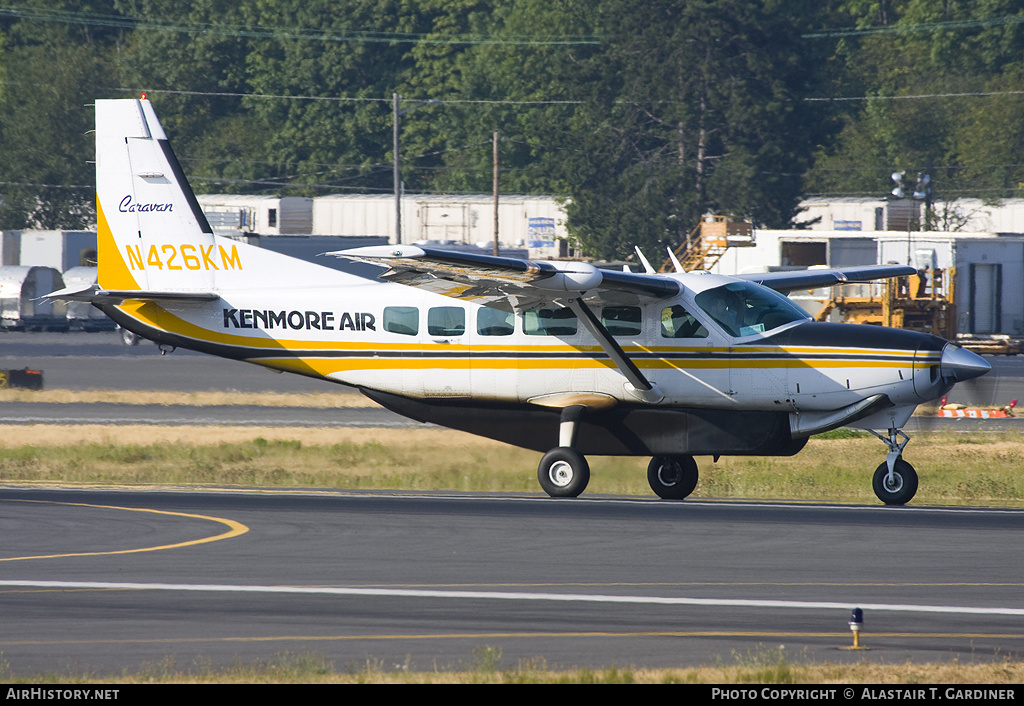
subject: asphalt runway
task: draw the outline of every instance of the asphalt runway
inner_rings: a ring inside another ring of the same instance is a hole
[[[186,671],[270,659],[282,653],[323,655],[338,670],[364,668],[431,670],[473,667],[500,655],[497,665],[658,667],[735,664],[779,651],[788,661],[875,662],[900,666],[908,661],[971,662],[1020,658],[1024,643],[1023,511],[864,507],[602,498],[558,500],[532,495],[511,496],[314,493],[113,491],[0,489],[0,587],[5,613],[0,648],[12,676],[44,672],[101,675],[173,666]],[[853,651],[848,622],[853,607],[864,610],[863,651]]]

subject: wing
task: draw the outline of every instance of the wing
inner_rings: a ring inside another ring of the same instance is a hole
[[[783,293],[801,289],[811,289],[839,284],[863,282],[879,279],[916,274],[917,270],[913,267],[900,265],[872,265],[846,268],[765,273],[742,275],[736,275],[737,278],[753,282]]]
[[[331,252],[326,254],[385,266],[390,268],[381,275],[383,279],[429,290],[440,294],[506,310],[522,309],[579,296],[586,292],[586,299],[609,303],[636,302],[640,297],[665,298],[677,295],[681,289],[679,283],[669,277],[603,270],[583,262],[533,261],[404,245],[367,247]]]

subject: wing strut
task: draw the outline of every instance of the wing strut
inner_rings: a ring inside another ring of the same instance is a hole
[[[645,401],[651,403],[658,403],[665,397],[656,386],[650,382],[646,378],[615,340],[586,304],[579,297],[568,300],[569,307],[583,322],[586,327],[597,340],[605,352],[627,379],[636,394]]]

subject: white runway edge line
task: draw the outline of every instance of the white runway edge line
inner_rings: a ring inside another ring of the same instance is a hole
[[[1024,608],[951,606],[931,605],[858,603],[737,599],[710,599],[700,598],[529,592],[505,592],[404,589],[241,585],[99,582],[86,582],[1,580],[0,588],[98,589],[174,591],[356,596],[502,600],[567,602],[729,607],[850,610],[852,606],[874,611],[957,614],[1024,616]]]

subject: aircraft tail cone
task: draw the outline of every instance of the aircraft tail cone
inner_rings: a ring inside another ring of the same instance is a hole
[[[991,370],[991,365],[980,356],[970,351],[955,345],[949,344],[944,347],[940,361],[940,373],[943,378],[950,381],[961,382],[975,378],[985,374]]]

